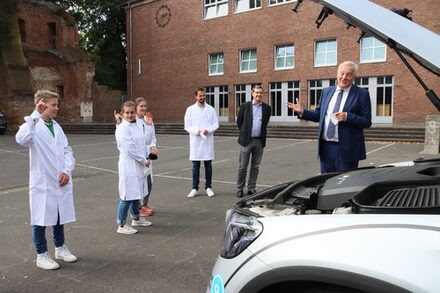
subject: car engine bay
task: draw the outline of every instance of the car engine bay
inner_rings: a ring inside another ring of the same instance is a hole
[[[295,215],[333,214],[357,214],[440,214],[440,158],[438,159],[420,159],[414,160],[412,166],[397,167],[392,165],[362,168],[350,171],[321,174],[302,180],[281,184],[262,191],[240,201],[236,204],[236,208],[246,210],[260,217]]]

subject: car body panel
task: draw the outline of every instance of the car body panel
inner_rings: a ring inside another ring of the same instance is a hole
[[[223,276],[226,292],[240,292],[250,280],[270,271],[275,271],[288,268],[310,268],[334,270],[381,280],[412,292],[435,292],[435,288],[440,288],[440,280],[437,269],[440,262],[440,220],[439,216],[403,215],[304,215],[260,218],[264,228],[264,237],[259,237],[244,252],[232,259],[226,259],[219,257],[212,272]],[[414,267],[423,267],[423,270],[414,270]],[[396,243],[406,243],[396,248]]]

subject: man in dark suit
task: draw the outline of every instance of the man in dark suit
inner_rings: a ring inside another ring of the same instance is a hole
[[[357,168],[359,160],[366,159],[366,154],[363,130],[371,126],[371,106],[370,97],[368,91],[352,84],[357,75],[358,65],[350,61],[346,61],[339,65],[337,75],[337,85],[323,89],[321,95],[319,104],[314,111],[306,110],[302,108],[300,104],[287,103],[287,107],[298,113],[301,119],[319,122],[318,137],[318,156],[320,160],[321,173],[325,173],[353,169]]]
[[[237,197],[243,197],[249,160],[251,160],[250,174],[249,175],[247,190],[247,194],[250,195],[256,192],[256,183],[259,171],[259,167],[263,154],[266,143],[266,132],[271,113],[270,106],[263,102],[262,103],[263,93],[263,88],[260,86],[255,86],[252,90],[252,94],[253,100],[242,104],[237,119],[237,124],[239,128],[239,137],[238,142],[240,145],[239,167],[237,183]]]

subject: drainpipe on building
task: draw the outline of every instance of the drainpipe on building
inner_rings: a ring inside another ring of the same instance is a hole
[[[133,87],[133,80],[132,82],[133,76],[133,69],[132,71],[133,65],[133,58],[132,53],[133,55],[132,42],[132,8],[131,3],[133,1],[130,1],[129,3],[128,1],[129,9],[129,37],[130,57],[129,61],[130,71],[130,90],[129,99],[132,100],[133,93],[132,95]]]

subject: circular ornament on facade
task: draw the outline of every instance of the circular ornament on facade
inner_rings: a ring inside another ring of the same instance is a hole
[[[167,5],[163,5],[159,7],[156,12],[156,22],[159,27],[164,27],[170,22],[171,12],[170,8]]]

